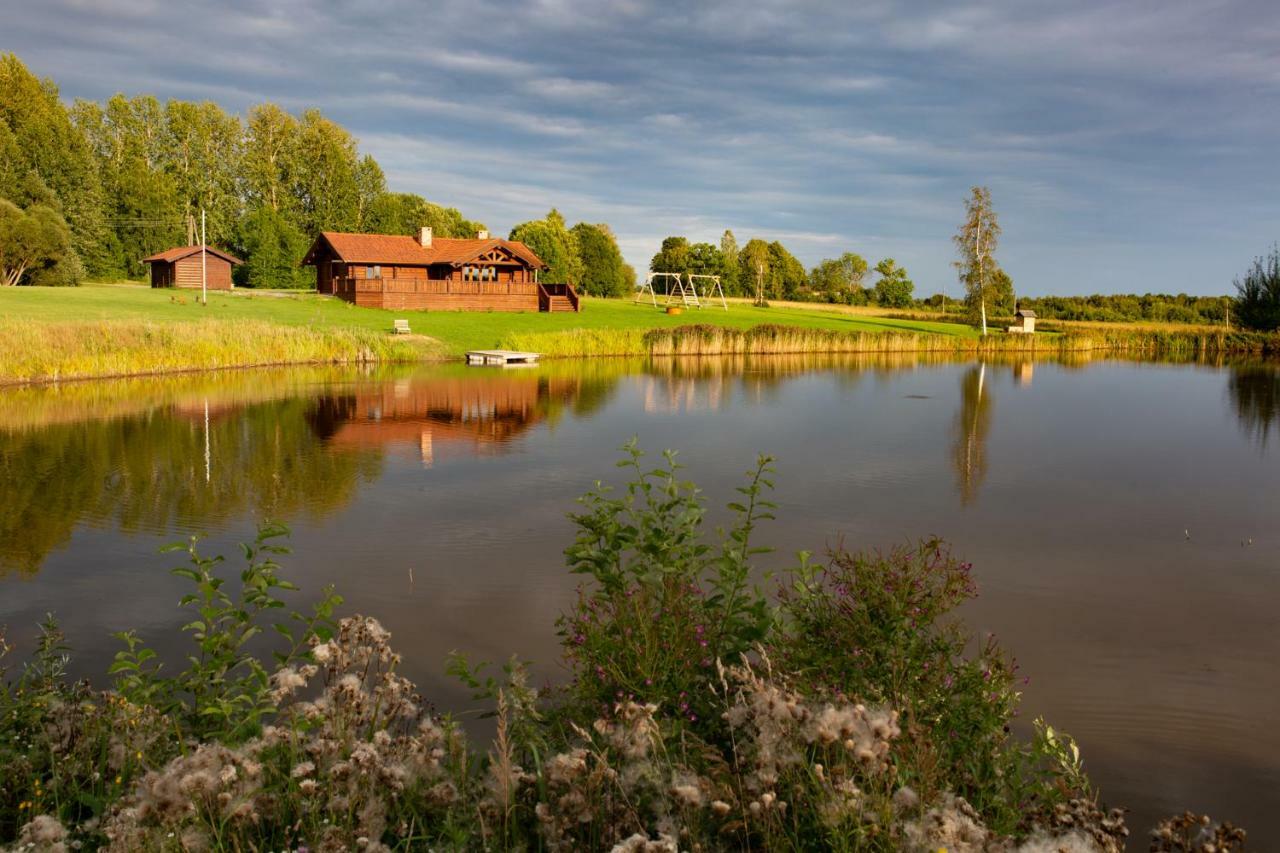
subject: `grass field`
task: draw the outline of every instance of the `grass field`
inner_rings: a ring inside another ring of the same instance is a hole
[[[75,288],[9,288],[0,290],[0,317],[50,322],[121,320],[180,321],[204,319],[260,321],[313,327],[359,328],[388,333],[395,318],[408,318],[414,333],[430,336],[442,344],[444,355],[458,355],[468,349],[497,346],[508,334],[560,331],[577,328],[594,329],[643,330],[702,322],[742,329],[765,323],[853,332],[906,331],[974,336],[972,328],[957,324],[891,319],[866,315],[788,307],[762,309],[733,303],[728,311],[718,308],[693,309],[680,316],[669,316],[649,305],[619,300],[584,299],[581,314],[556,313],[452,312],[389,311],[354,307],[336,299],[312,294],[285,294],[238,291],[234,293],[211,293],[208,308],[198,304],[198,293],[126,285],[94,285]]]
[[[878,310],[808,304],[776,304],[766,309],[733,300],[727,308],[707,307],[671,317],[650,304],[619,300],[584,299],[582,313],[427,312],[366,309],[312,293],[258,292],[211,293],[208,306],[200,305],[197,293],[123,284],[101,284],[70,288],[0,288],[0,382],[140,374],[266,364],[451,359],[470,349],[500,347],[535,350],[549,356],[811,352],[930,351],[982,352],[1099,349],[1138,350],[1173,347],[1190,350],[1273,347],[1271,343],[1214,341],[1209,335],[1145,330],[1086,330],[1068,335],[1009,336],[999,332],[984,340],[970,326],[921,318],[883,316]],[[408,318],[414,335],[398,338],[390,334],[393,319]],[[691,325],[710,326],[722,331],[681,330],[670,335],[661,332]]]

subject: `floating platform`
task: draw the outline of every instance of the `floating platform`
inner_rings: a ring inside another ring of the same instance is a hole
[[[540,357],[539,353],[502,350],[476,350],[465,353],[468,365],[528,365],[535,364]]]

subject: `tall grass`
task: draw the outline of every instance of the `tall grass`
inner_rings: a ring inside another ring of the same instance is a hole
[[[905,331],[857,332],[768,324],[743,329],[701,324],[644,330],[632,329],[577,329],[569,331],[508,333],[501,341],[501,346],[538,352],[549,358],[633,355],[662,357],[681,356],[769,355],[809,353],[904,353],[965,355],[1011,353],[1034,355],[1057,355],[1091,353],[1188,356],[1233,353],[1280,354],[1280,335],[1203,330],[1123,329],[1026,335],[996,334],[983,338]]]
[[[435,351],[430,341],[398,339],[366,329],[311,328],[258,321],[230,321],[208,320],[167,323],[132,320],[116,320],[52,323],[14,320],[0,322],[0,384],[268,365],[274,364],[387,362],[420,360]]]
[[[529,331],[511,331],[502,337],[499,344],[501,348],[539,353],[544,356],[555,358],[576,358],[598,356],[646,355],[650,352],[646,339],[647,331],[639,328],[577,328],[566,331],[545,332]]]
[[[1271,354],[1280,352],[1280,336],[1249,333],[1218,333],[1145,330],[1129,330],[1079,334],[991,335],[984,339],[930,334],[845,332],[763,324],[744,331],[702,324],[650,331],[644,335],[643,344],[650,356],[768,355],[813,352],[842,353],[1016,353],[1054,355],[1091,352],[1108,352],[1155,355],[1202,355],[1232,352]]]

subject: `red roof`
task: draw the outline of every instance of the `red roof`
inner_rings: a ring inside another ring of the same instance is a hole
[[[157,253],[143,259],[143,263],[164,262],[171,263],[199,253],[202,247],[198,246],[177,247]],[[217,256],[233,264],[242,264],[242,261],[226,252],[210,246],[204,247],[208,254]]]
[[[322,232],[303,260],[303,264],[314,264],[316,253],[322,239],[341,260],[347,263],[358,263],[415,266],[428,266],[434,264],[450,264],[456,266],[469,262],[495,247],[502,248],[531,267],[540,269],[546,266],[537,255],[522,242],[498,239],[434,238],[430,247],[423,247],[415,237],[393,235]]]

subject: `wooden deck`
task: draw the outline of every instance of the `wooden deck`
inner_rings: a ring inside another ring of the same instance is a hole
[[[502,365],[535,364],[541,356],[537,353],[503,350],[474,350],[467,352],[466,356],[468,364],[475,365]]]
[[[464,281],[418,278],[338,278],[333,280],[333,295],[359,306],[398,310],[468,310],[549,312],[554,311],[580,311],[580,304],[577,292],[571,285],[520,281]]]

